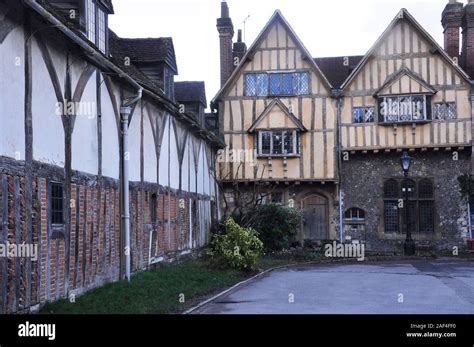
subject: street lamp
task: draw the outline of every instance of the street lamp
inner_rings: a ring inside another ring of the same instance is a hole
[[[408,186],[408,174],[410,167],[412,158],[408,154],[405,150],[401,158],[401,163],[402,169],[404,173],[405,179],[405,185],[404,189],[405,195],[405,201],[404,206],[405,210],[406,232],[406,239],[404,243],[404,254],[410,256],[415,254],[415,243],[411,236],[411,232],[409,224],[409,214],[408,201],[409,197]]]

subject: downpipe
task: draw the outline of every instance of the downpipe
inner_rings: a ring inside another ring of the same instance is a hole
[[[130,282],[131,276],[131,259],[130,236],[130,221],[129,192],[129,121],[133,106],[142,98],[142,89],[140,88],[136,96],[124,100],[120,109],[121,116],[122,134],[123,159],[122,172],[123,208],[122,223],[124,227],[125,244],[123,251],[125,255],[125,276],[127,281]]]

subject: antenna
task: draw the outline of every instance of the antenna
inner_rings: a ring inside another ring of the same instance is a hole
[[[244,35],[243,41],[246,42],[246,24],[248,20],[249,20],[251,16],[250,13],[249,13],[247,17],[243,20],[242,25],[243,23],[243,37]]]

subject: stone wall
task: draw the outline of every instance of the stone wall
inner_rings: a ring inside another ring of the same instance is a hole
[[[414,152],[410,153],[413,159],[409,177],[414,178],[428,178],[432,179],[434,186],[435,233],[414,234],[413,236],[420,248],[426,246],[433,249],[442,250],[451,249],[455,246],[464,247],[468,229],[467,224],[467,206],[466,200],[462,198],[458,178],[463,175],[469,174],[470,166],[470,150],[455,152],[442,150],[438,151]],[[400,163],[401,153],[392,152],[373,154],[351,154],[347,161],[343,161],[342,175],[343,179],[342,186],[344,193],[344,203],[345,209],[356,207],[365,210],[365,225],[359,228],[359,235],[352,235],[366,242],[368,250],[377,251],[402,251],[405,234],[392,235],[384,233],[383,187],[384,181],[389,178],[403,178]],[[456,152],[458,157],[456,161]]]

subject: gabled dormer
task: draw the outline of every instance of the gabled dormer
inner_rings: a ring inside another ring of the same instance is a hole
[[[135,66],[166,94],[171,100],[175,100],[174,83],[174,76],[178,75],[175,52],[172,38],[166,37],[164,38],[119,38],[121,51],[124,56],[129,58],[131,63]]]
[[[288,157],[299,156],[301,152],[300,144],[301,142],[301,134],[308,131],[297,117],[293,114],[289,108],[278,99],[274,99],[265,109],[261,115],[255,120],[248,130],[249,134],[253,134],[258,155],[262,157]]]
[[[419,75],[405,66],[387,78],[383,85],[375,92],[374,97],[377,98],[379,106],[379,123],[385,124],[426,122],[431,120],[432,106],[431,104],[432,96],[438,92],[434,87],[429,84]]]
[[[207,104],[205,86],[205,82],[194,82],[185,81],[181,82],[175,82],[175,98],[178,103],[184,106],[185,112],[194,116],[196,120],[201,126],[205,127],[205,111]]]

